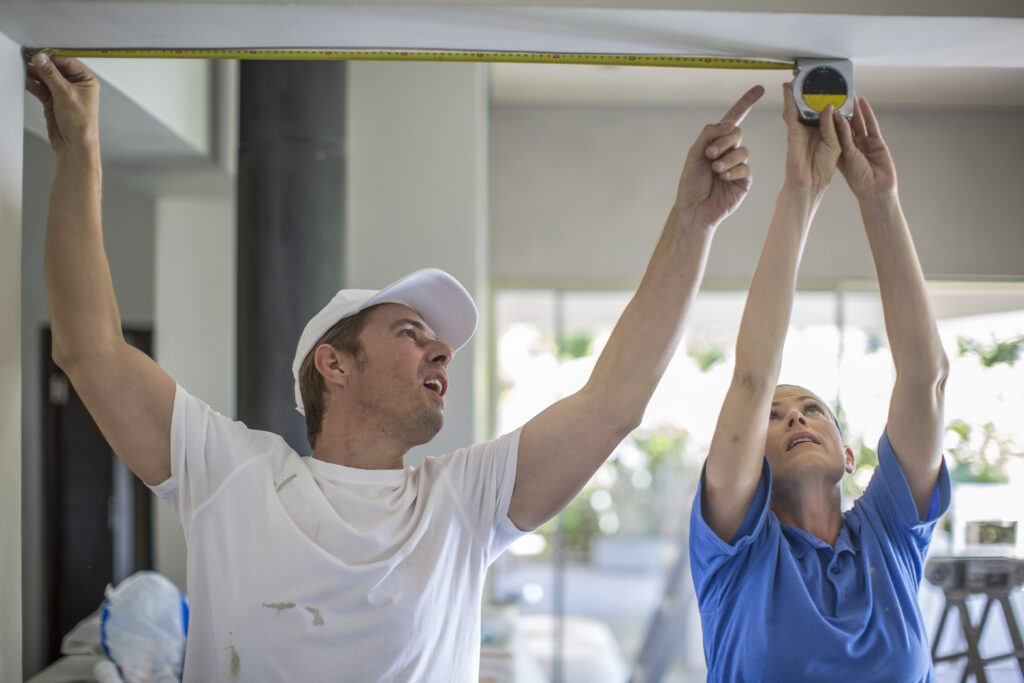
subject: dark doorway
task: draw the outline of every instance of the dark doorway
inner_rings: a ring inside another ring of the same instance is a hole
[[[64,373],[52,362],[50,329],[45,329],[42,336],[43,408],[43,478],[45,511],[44,570],[46,574],[45,606],[48,662],[59,658],[61,638],[76,624],[100,606],[107,583],[115,584],[135,571],[153,568],[151,492],[118,461]],[[132,329],[124,332],[125,340],[151,356],[152,331]]]

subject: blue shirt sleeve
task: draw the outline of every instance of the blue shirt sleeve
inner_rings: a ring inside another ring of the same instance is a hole
[[[691,570],[697,594],[703,609],[717,603],[722,593],[727,592],[742,573],[745,563],[745,552],[763,533],[770,520],[768,505],[770,497],[771,473],[767,460],[764,460],[760,481],[747,514],[736,533],[730,541],[724,541],[710,527],[702,515],[702,502],[704,494],[704,472],[702,471],[691,513],[689,543]]]
[[[887,434],[883,433],[878,445],[879,464],[864,494],[855,503],[852,514],[859,517],[889,538],[894,548],[904,552],[916,574],[920,576],[921,567],[936,524],[949,508],[951,496],[949,474],[943,459],[926,518],[922,520],[903,472],[889,442]]]

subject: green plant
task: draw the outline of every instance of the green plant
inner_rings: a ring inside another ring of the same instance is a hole
[[[1011,441],[997,432],[993,423],[989,422],[982,425],[971,425],[962,420],[953,420],[947,426],[947,430],[957,436],[953,446],[947,450],[951,480],[964,482],[999,483],[1008,481],[1004,466],[1010,457],[1022,457],[1024,453],[1013,452]]]
[[[593,334],[586,332],[570,332],[565,334],[557,340],[556,349],[557,360],[562,361],[576,359],[584,357],[588,355],[592,352]]]
[[[563,548],[567,561],[585,562],[589,559],[591,548],[591,540],[600,532],[597,514],[589,504],[585,489],[560,512],[562,528]],[[550,520],[537,529],[537,533],[541,534],[547,542],[547,554],[554,549],[554,539],[559,521],[557,517]]]
[[[706,372],[719,363],[725,360],[725,354],[720,345],[713,343],[698,346],[694,345],[687,349],[687,354],[696,361],[701,372]]]
[[[688,461],[685,456],[688,432],[672,426],[665,426],[654,430],[637,430],[612,455],[584,488],[562,511],[563,547],[569,561],[585,562],[589,560],[594,539],[603,534],[613,533],[628,537],[675,535],[685,524],[699,466]],[[551,520],[537,530],[548,540],[547,548],[552,549],[558,520]],[[614,530],[602,526],[603,518],[614,518]]]
[[[688,436],[688,431],[670,426],[664,426],[659,429],[650,431],[638,430],[634,431],[631,436],[633,443],[647,456],[646,467],[652,477],[658,473],[667,459],[675,458],[681,460],[683,456]]]
[[[959,355],[964,356],[968,354],[973,354],[978,356],[982,365],[987,368],[1004,363],[1012,368],[1020,356],[1021,347],[1024,342],[1024,336],[1002,341],[995,341],[990,345],[986,345],[976,340],[961,335],[957,340]]]

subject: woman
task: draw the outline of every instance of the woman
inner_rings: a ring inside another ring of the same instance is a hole
[[[921,269],[898,198],[895,168],[873,112],[865,99],[858,99],[851,122],[827,108],[818,126],[800,124],[788,83],[784,91],[788,144],[785,179],[751,285],[737,339],[736,366],[709,451],[691,518],[691,561],[701,614],[710,681],[801,681],[837,676],[856,681],[925,681],[933,679],[928,642],[917,599],[924,558],[935,523],[949,504],[949,482],[941,456],[943,392],[949,365],[940,344]],[[805,388],[776,384],[794,295],[798,265],[812,218],[837,165],[858,201],[878,277],[887,332],[897,372],[885,431],[879,443],[879,465],[867,490],[848,513],[841,513],[840,479],[854,468],[854,458],[825,402]]]

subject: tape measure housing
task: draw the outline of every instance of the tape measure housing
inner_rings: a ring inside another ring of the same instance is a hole
[[[792,86],[793,96],[802,122],[810,124],[817,122],[825,108],[830,104],[840,113],[848,119],[852,117],[854,109],[853,66],[851,60],[797,59]]]

